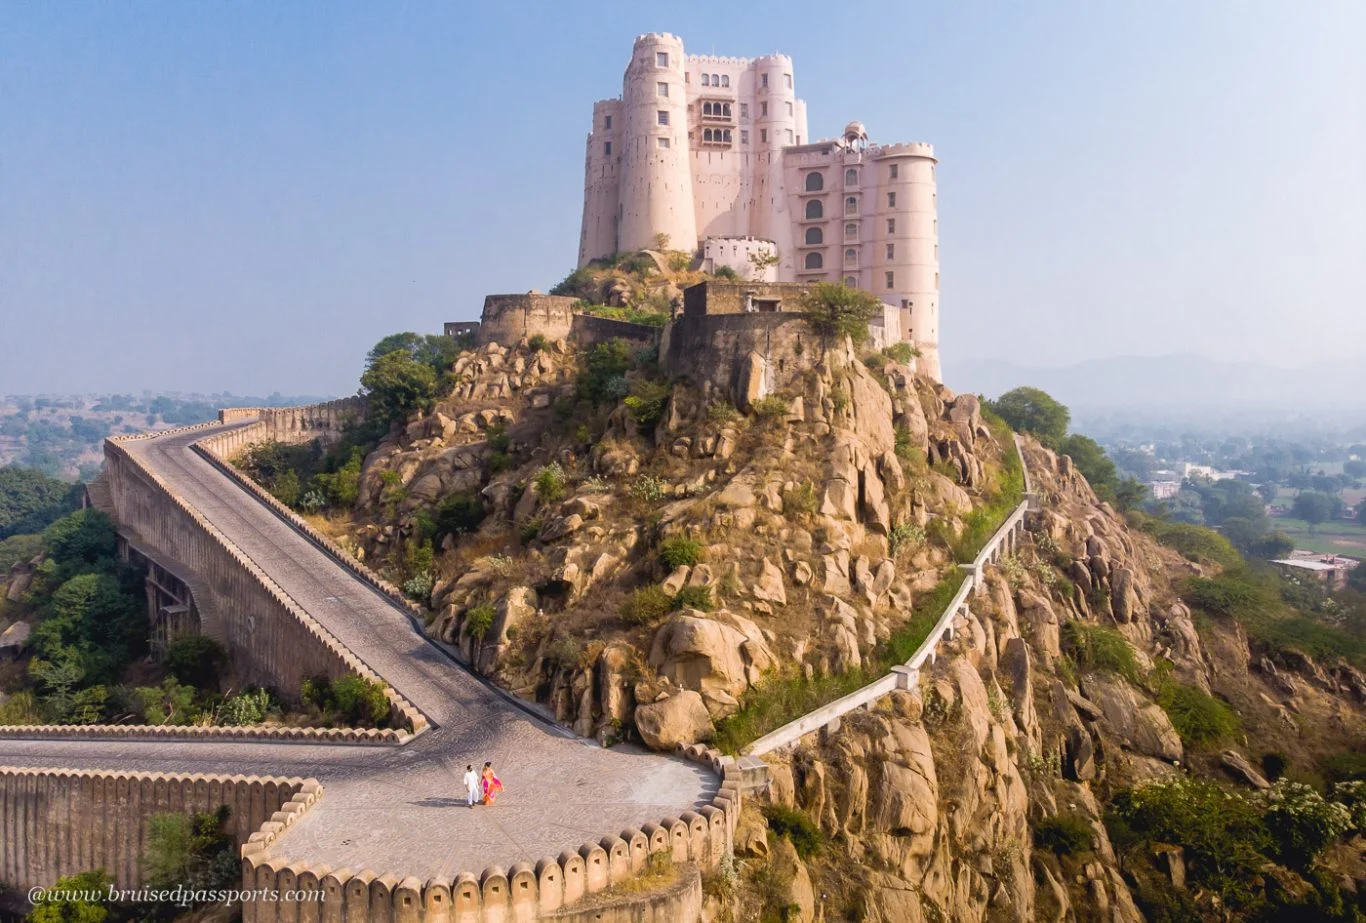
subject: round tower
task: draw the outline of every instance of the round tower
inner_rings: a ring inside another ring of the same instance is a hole
[[[624,79],[621,116],[622,122],[619,219],[616,236],[617,249],[624,251],[654,248],[660,235],[667,235],[670,249],[695,251],[697,239],[691,176],[683,43],[678,37],[665,33],[653,33],[637,37]]]
[[[942,380],[938,349],[939,310],[940,300],[937,220],[936,159],[931,145],[922,142],[883,147],[876,162],[879,173],[880,207],[885,216],[879,231],[885,237],[880,248],[885,259],[887,243],[893,246],[892,256],[882,268],[882,278],[874,280],[876,290],[885,297],[895,292],[902,307],[902,336],[919,351],[918,370],[936,380]],[[886,218],[895,220],[895,229],[888,233]],[[888,271],[892,274],[892,285],[886,285]],[[894,197],[895,204],[889,204],[889,196]]]
[[[795,144],[799,122],[792,59],[786,55],[776,54],[754,59],[753,129],[750,140],[755,159],[753,201],[760,204],[751,223],[752,235],[774,241],[786,263],[792,259],[794,251],[793,223],[788,212],[784,178],[783,148]]]
[[[594,259],[609,256],[618,250],[617,238],[620,180],[618,165],[621,159],[622,100],[603,100],[594,104],[593,126],[586,143],[584,202],[578,265],[582,266]]]

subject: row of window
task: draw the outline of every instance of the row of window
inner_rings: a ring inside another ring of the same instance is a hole
[[[805,191],[810,192],[822,191],[824,187],[824,174],[816,170],[806,174],[805,181]],[[845,170],[844,179],[844,185],[848,187],[857,186],[859,182],[859,173],[857,169],[852,167]],[[892,164],[889,171],[889,178],[893,180],[898,179],[898,165]],[[890,193],[889,207],[894,206],[895,200],[895,193]]]
[[[805,245],[810,246],[823,245],[823,233],[821,228],[814,227],[806,229],[805,236]],[[844,252],[845,265],[856,265],[858,261],[858,251],[854,248],[847,248]],[[885,259],[890,261],[895,259],[895,243],[886,243],[885,248]],[[814,256],[819,257],[819,254],[807,254],[807,260]],[[846,226],[846,237],[849,237],[848,226]],[[807,265],[807,268],[820,268]]]
[[[703,143],[723,143],[728,144],[732,142],[732,131],[729,129],[719,129],[706,128],[703,132]],[[748,133],[742,133],[742,138],[747,144],[747,137],[743,137]]]
[[[732,114],[732,105],[728,102],[716,102],[704,101],[702,107],[702,115],[705,117],[723,117],[729,119]]]
[[[729,75],[723,75],[709,74],[703,73],[701,76],[701,85],[706,86],[729,87],[730,83]]]
[[[807,201],[805,208],[805,217],[809,220],[820,219],[824,217],[824,209],[823,202],[817,198]],[[844,201],[844,215],[851,216],[859,214],[859,204],[857,196],[847,196]],[[896,192],[889,192],[887,196],[887,207],[896,208]],[[813,190],[808,180],[807,191],[819,191],[819,189]]]

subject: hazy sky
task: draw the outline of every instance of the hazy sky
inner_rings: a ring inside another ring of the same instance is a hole
[[[424,4],[315,2],[0,3],[0,392],[165,389],[350,393],[367,347],[397,329],[439,331],[442,321],[477,317],[484,293],[548,288],[574,266],[582,197],[583,147],[593,100],[617,95],[633,36],[644,31],[675,31],[692,53],[792,54],[813,137],[835,136],[849,119],[864,120],[874,141],[930,140],[939,156],[943,349],[951,386],[955,358],[1011,357],[1028,364],[1062,364],[1084,357],[1185,352],[1294,365],[1366,352],[1366,7],[1360,0],[1291,2],[861,3],[670,3]]]

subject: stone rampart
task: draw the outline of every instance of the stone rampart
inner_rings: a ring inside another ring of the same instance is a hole
[[[728,313],[680,316],[666,328],[661,338],[660,357],[664,371],[670,378],[681,378],[704,390],[717,390],[732,396],[743,389],[741,380],[752,373],[755,355],[763,363],[764,393],[785,390],[802,372],[816,367],[821,357],[821,344],[801,315],[789,313]]]
[[[507,346],[514,345],[522,338],[540,334],[550,340],[570,338],[574,315],[573,307],[579,300],[572,297],[527,293],[486,296],[480,325],[476,337],[479,344],[496,343]]]
[[[325,442],[337,438],[345,428],[364,420],[367,402],[361,395],[316,404],[290,407],[226,408],[219,411],[219,422],[225,424],[254,419],[260,424],[259,432],[263,437],[257,441],[272,441],[290,444],[304,443],[317,439]]]
[[[631,322],[585,314],[576,314],[572,317],[570,336],[575,345],[583,348],[614,339],[621,339],[646,344],[652,344],[658,340],[661,328]]]
[[[323,791],[316,781],[252,776],[224,776],[0,767],[0,815],[3,819],[3,847],[0,851],[0,880],[17,889],[50,886],[59,878],[102,867],[120,888],[133,888],[145,883],[143,862],[152,814],[209,812],[225,805],[230,809],[227,827],[240,847],[258,849],[279,835],[317,801]]]
[[[177,560],[195,574],[208,599],[200,607],[204,633],[225,645],[242,680],[274,688],[286,699],[296,699],[303,680],[320,674],[335,678],[352,672],[378,681],[379,677],[359,660],[212,525],[167,488],[157,475],[143,467],[119,439],[105,442],[106,464],[103,478],[119,529],[131,541]],[[386,689],[395,723],[402,729],[360,734],[380,742],[398,742],[426,728],[426,719],[392,689]],[[210,424],[186,429],[206,429],[220,424]]]

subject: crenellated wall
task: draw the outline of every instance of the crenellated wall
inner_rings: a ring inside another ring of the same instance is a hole
[[[219,411],[219,422],[225,424],[235,423],[255,419],[260,425],[252,432],[257,435],[255,441],[271,441],[294,444],[320,439],[325,442],[337,438],[345,428],[365,420],[366,399],[360,395],[317,404],[287,407],[247,408],[226,408]]]
[[[144,884],[143,862],[150,816],[160,813],[210,812],[225,805],[229,808],[228,831],[240,845],[263,841],[261,830],[267,823],[276,835],[322,796],[317,781],[268,777],[118,772],[0,767],[0,815],[3,819],[3,847],[0,851],[0,879],[16,890],[53,885],[59,878],[102,867],[121,889]]]

